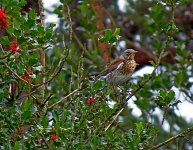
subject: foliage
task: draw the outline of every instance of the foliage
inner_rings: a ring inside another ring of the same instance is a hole
[[[65,1],[61,0],[59,5],[52,13],[57,15],[60,19],[58,26],[51,23],[44,26],[43,11],[39,3],[39,12],[34,8],[25,11],[25,7],[30,1],[22,0],[1,0],[0,5],[0,50],[0,118],[0,149],[104,149],[157,149],[156,145],[181,132],[185,135],[176,136],[180,141],[168,143],[161,145],[166,149],[189,149],[193,147],[191,133],[192,129],[189,122],[177,114],[178,104],[184,102],[182,98],[177,96],[176,90],[184,95],[185,99],[192,103],[192,61],[193,57],[190,47],[187,43],[191,42],[188,33],[183,41],[180,33],[186,34],[189,28],[189,24],[184,28],[183,21],[175,17],[183,11],[191,1],[186,0],[180,1],[175,0],[159,1],[128,1],[126,10],[121,11],[115,2],[110,3],[86,0],[82,1]],[[91,75],[105,67],[102,50],[105,46],[110,47],[108,53],[105,57],[115,57],[128,47],[136,48],[146,56],[138,55],[139,66],[151,65],[154,69],[152,74],[134,77],[127,83],[118,87],[107,85],[105,77],[93,82]],[[138,117],[132,113],[135,105],[141,113]],[[140,61],[148,56],[146,63]],[[126,103],[132,101],[134,105],[131,106]],[[105,12],[107,16],[99,16]],[[170,127],[167,131],[165,124]],[[103,13],[99,14],[98,9]],[[101,22],[102,17],[105,23]],[[143,46],[148,48],[143,50]],[[156,114],[157,109],[160,113]],[[171,48],[175,49],[174,53]]]

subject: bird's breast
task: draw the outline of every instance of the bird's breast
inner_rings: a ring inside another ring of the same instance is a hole
[[[125,61],[121,70],[119,70],[123,73],[122,74],[126,75],[131,73],[135,70],[136,66],[136,64],[135,60],[128,60],[130,61]]]

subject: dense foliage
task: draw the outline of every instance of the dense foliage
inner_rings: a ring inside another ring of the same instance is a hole
[[[120,9],[119,1],[77,0],[61,0],[53,12],[44,9],[41,0],[0,0],[0,7],[0,114],[0,149],[82,149],[129,149],[133,150],[142,149],[193,149],[192,123],[179,115],[178,104],[185,102],[193,103],[193,88],[192,84],[193,70],[193,43],[192,39],[193,5],[190,0],[167,0],[159,1],[139,0],[135,1],[127,0],[124,9]],[[105,77],[93,82],[94,76],[103,69],[111,60],[119,55],[127,48],[132,48],[139,51],[135,58],[138,64],[138,70],[145,66],[150,66],[154,68],[152,73],[132,77],[129,82],[118,87],[107,84]],[[58,15],[59,23],[44,23],[44,12]],[[140,115],[136,116],[134,112],[134,106],[140,110]],[[132,101],[133,105],[127,105]],[[168,129],[164,128],[167,124]]]

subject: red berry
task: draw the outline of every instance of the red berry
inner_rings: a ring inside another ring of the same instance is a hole
[[[2,28],[4,28],[8,27],[8,23],[6,19],[4,17],[2,20]]]
[[[17,130],[20,134],[21,133],[25,131],[25,129],[26,128],[22,127]]]
[[[93,96],[90,101],[93,102],[95,102],[95,98]]]
[[[26,71],[29,73],[30,73],[34,72],[32,70],[28,68]]]
[[[22,51],[20,48],[16,51],[19,53],[23,52]]]
[[[50,140],[54,140],[58,139],[58,136],[56,135],[54,135],[50,137]]]
[[[8,27],[8,23],[6,19],[4,10],[1,10],[0,8],[0,26],[1,28],[5,28]]]
[[[9,47],[11,51],[14,51],[21,52],[21,49],[20,49],[17,50],[17,43],[16,39],[15,41],[14,39],[12,42],[12,45]]]
[[[18,41],[14,40],[13,39],[12,44],[17,47],[17,42]]]
[[[24,74],[22,77],[25,81],[29,83],[30,79],[29,81],[28,75]]]
[[[89,101],[88,99],[87,104],[90,105],[91,103],[90,99]]]
[[[3,19],[5,17],[5,13],[3,9],[2,11],[0,8],[0,19]]]
[[[8,48],[12,51],[16,51],[16,47],[12,45]]]

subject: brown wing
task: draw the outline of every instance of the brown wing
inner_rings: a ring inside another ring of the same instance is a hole
[[[101,77],[101,76],[105,76],[106,75],[114,70],[116,70],[118,67],[123,61],[123,59],[119,58],[116,59],[109,64],[106,69],[99,73],[99,75],[95,78],[97,79]]]

